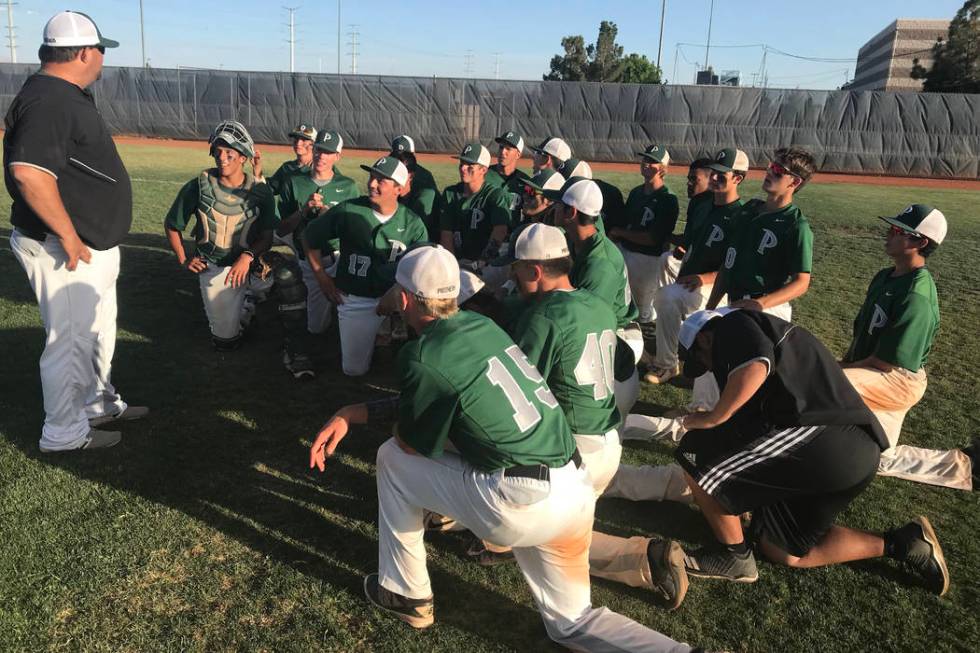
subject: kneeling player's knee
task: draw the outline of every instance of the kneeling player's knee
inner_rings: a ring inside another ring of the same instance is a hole
[[[775,564],[779,564],[790,567],[801,567],[801,558],[793,555],[779,547],[775,545],[763,536],[759,541],[758,548],[766,559]]]
[[[241,344],[241,335],[228,338],[220,337],[212,334],[212,342],[215,350],[221,352],[225,352],[237,350]]]

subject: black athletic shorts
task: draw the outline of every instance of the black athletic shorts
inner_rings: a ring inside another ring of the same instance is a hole
[[[825,535],[837,517],[871,481],[877,472],[880,453],[879,446],[865,430],[855,426],[815,426],[772,429],[761,436],[748,437],[727,423],[713,429],[693,430],[685,435],[675,453],[677,460],[705,492],[714,497],[729,514],[753,513],[751,532],[754,539],[765,537],[770,543],[795,556],[802,557]]]

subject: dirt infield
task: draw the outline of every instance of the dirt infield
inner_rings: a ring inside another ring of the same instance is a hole
[[[968,180],[900,177],[835,173],[819,173],[811,183],[831,184],[838,183],[883,186],[934,188],[953,190],[980,190],[980,180]],[[113,139],[120,144],[153,145],[180,148],[200,148],[203,141],[176,140],[125,136],[118,136]],[[589,162],[594,171],[633,172],[637,170],[635,163]],[[418,154],[419,162],[446,163],[453,163],[454,159],[448,154]],[[386,151],[345,149],[345,154],[370,158],[383,155]],[[261,151],[284,153],[292,152],[290,146],[262,144],[257,148]],[[765,175],[762,169],[754,169],[749,172],[749,179],[760,179]],[[530,168],[530,158],[524,158],[521,164]],[[674,172],[678,171],[681,166],[674,166]]]

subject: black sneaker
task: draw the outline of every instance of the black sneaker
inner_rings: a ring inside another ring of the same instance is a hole
[[[702,548],[685,555],[684,560],[686,571],[689,576],[729,580],[735,582],[752,583],[758,579],[758,572],[754,556],[750,550],[743,558],[723,548],[709,549]]]
[[[393,615],[417,629],[424,629],[434,624],[434,610],[432,597],[425,599],[411,599],[390,591],[380,586],[378,573],[373,573],[364,577],[364,591],[367,598],[373,605]]]
[[[927,517],[919,515],[911,522],[889,533],[894,546],[893,557],[902,562],[911,570],[920,574],[929,590],[942,597],[948,590],[950,581],[947,567],[942,550],[934,530]]]
[[[651,573],[652,589],[663,597],[669,609],[673,610],[680,606],[684,599],[688,588],[688,579],[685,567],[685,559],[684,552],[679,543],[673,540],[651,539],[648,544],[647,555]]]
[[[466,551],[466,555],[482,566],[489,567],[495,566],[503,564],[516,563],[512,550],[497,552],[489,550],[480,538],[474,537],[471,541]]]
[[[283,363],[287,370],[292,374],[295,379],[304,380],[309,380],[315,378],[315,371],[311,360],[305,353],[291,353],[287,350],[283,350]]]

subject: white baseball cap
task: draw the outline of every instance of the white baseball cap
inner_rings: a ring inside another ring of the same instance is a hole
[[[390,179],[400,186],[404,186],[407,182],[409,177],[408,171],[405,165],[397,159],[390,156],[380,158],[371,166],[363,165],[359,166],[364,170],[370,173],[375,173],[385,178]]]
[[[516,260],[526,260],[537,261],[557,259],[570,256],[567,240],[564,233],[559,228],[541,223],[532,223],[531,225],[523,229],[516,239],[513,255]]]
[[[477,143],[467,143],[464,147],[459,156],[453,157],[465,163],[481,165],[485,167],[489,167],[491,160],[491,156],[488,149],[481,144]]]
[[[457,299],[457,303],[461,305],[480,291],[485,285],[481,278],[476,274],[468,270],[460,270],[460,287]]]
[[[392,140],[391,147],[391,153],[397,153],[401,152],[414,153],[415,151],[415,144],[413,139],[407,135],[400,135]]]
[[[446,299],[459,297],[460,289],[460,270],[455,257],[447,250],[439,245],[417,247],[405,253],[399,262],[396,271],[396,282],[409,293],[428,299]]]
[[[572,157],[571,149],[565,141],[559,138],[551,137],[542,142],[538,147],[531,147],[532,151],[549,154],[558,160],[562,162]]]
[[[581,213],[588,216],[595,217],[602,213],[603,199],[600,189],[594,181],[581,177],[570,177],[558,191],[544,191],[543,195],[547,198],[558,201],[566,205],[574,208]]]
[[[533,175],[530,179],[526,180],[525,184],[540,192],[547,190],[559,190],[565,182],[565,178],[553,168],[547,168],[541,170]]]
[[[43,33],[43,44],[50,47],[90,47],[101,46],[107,48],[114,48],[119,46],[119,42],[103,37],[92,19],[84,13],[73,11],[63,11],[56,14],[46,23]]]
[[[697,335],[704,326],[711,320],[728,314],[739,309],[726,307],[712,310],[704,310],[698,311],[690,315],[682,324],[679,333],[679,345],[685,349],[691,349]]]
[[[572,158],[567,160],[559,167],[559,171],[567,178],[576,177],[581,177],[587,179],[593,179],[593,171],[588,163],[579,159]]]
[[[948,227],[944,214],[931,206],[922,204],[914,204],[909,206],[899,215],[892,217],[879,216],[882,220],[907,232],[929,238],[938,245],[944,240]]]

